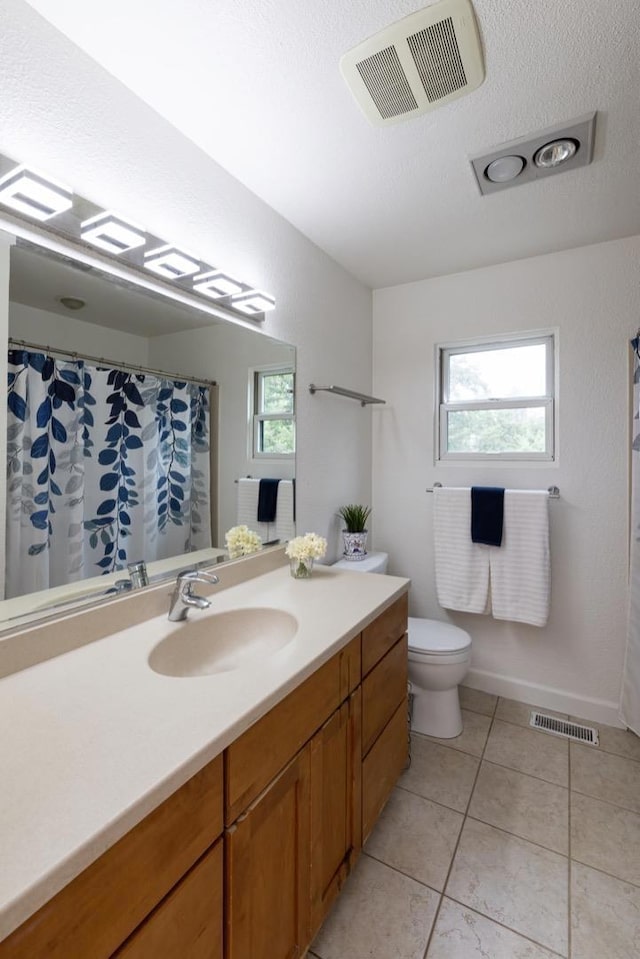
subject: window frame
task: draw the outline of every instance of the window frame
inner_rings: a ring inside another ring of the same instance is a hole
[[[439,344],[436,348],[437,369],[436,386],[436,462],[447,463],[484,462],[547,464],[557,461],[557,336],[555,330],[548,330],[483,338],[448,344]],[[542,344],[546,347],[545,367],[546,381],[546,393],[542,396],[509,398],[503,397],[453,402],[447,402],[450,375],[449,358],[454,355],[510,349]],[[448,437],[448,416],[449,412],[482,410],[517,409],[543,408],[545,412],[545,450],[540,452],[530,451],[513,451],[497,453],[473,452],[451,452],[447,449]]]
[[[296,436],[295,429],[296,407],[296,372],[294,366],[278,364],[268,364],[251,368],[249,372],[249,432],[248,441],[251,459],[263,461],[268,460],[281,460],[290,461],[295,459],[296,453]],[[266,413],[260,411],[261,398],[265,393],[261,382],[265,377],[279,374],[291,374],[293,379],[292,398],[292,412],[284,412]],[[259,449],[262,432],[262,423],[272,420],[283,420],[292,422],[294,431],[294,450],[289,453],[283,453],[265,452]]]

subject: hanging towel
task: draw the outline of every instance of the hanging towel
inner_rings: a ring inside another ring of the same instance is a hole
[[[275,521],[276,517],[278,494],[278,489],[281,479],[263,478],[259,479],[259,489],[257,511],[257,518],[258,522],[271,523]]]
[[[270,528],[268,523],[258,523],[257,518],[259,487],[260,480],[252,478],[240,478],[237,482],[237,512],[236,521],[238,525],[245,525],[259,534],[264,543],[270,540]]]
[[[540,627],[544,626],[548,619],[550,599],[550,552],[549,548],[548,495],[547,491],[506,490],[504,500],[504,530],[502,548],[489,548],[493,616],[497,619],[526,623]]]
[[[438,488],[434,488],[434,537],[436,582],[438,601],[442,607],[466,612],[489,613],[489,547],[473,543],[470,536],[471,500],[468,488]]]
[[[280,482],[278,495],[274,537],[282,542],[286,542],[295,536],[295,516],[294,512],[295,500],[295,488],[293,480],[281,480]]]
[[[473,542],[497,547],[501,547],[503,532],[503,522],[504,488],[494,487],[475,487],[471,487],[471,538]]]

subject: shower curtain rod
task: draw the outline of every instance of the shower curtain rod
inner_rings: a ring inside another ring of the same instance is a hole
[[[171,379],[175,381],[185,381],[209,387],[216,385],[216,381],[207,380],[189,375],[178,374],[156,369],[115,361],[110,359],[35,343],[10,337],[8,343],[21,348],[30,349],[71,358],[75,360],[84,360],[111,368],[133,372],[153,375],[166,379]]]
[[[555,485],[548,487],[546,491],[551,499],[556,499],[560,498],[560,491],[559,487]],[[426,488],[426,492],[433,492],[434,488],[443,488],[441,483],[435,482],[433,486]]]

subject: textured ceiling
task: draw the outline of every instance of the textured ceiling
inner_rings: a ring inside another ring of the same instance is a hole
[[[339,74],[339,56],[380,28],[428,4],[407,0],[227,0],[112,0],[106,5],[77,0],[30,0],[31,6],[353,274],[375,288],[640,233],[640,23],[637,0],[474,0],[483,44],[487,76],[483,85],[470,95],[414,120],[382,129],[368,125]],[[594,110],[599,112],[593,165],[482,199],[467,158],[507,141]]]

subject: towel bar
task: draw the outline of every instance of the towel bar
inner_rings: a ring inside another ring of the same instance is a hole
[[[548,487],[547,491],[550,498],[556,499],[560,498],[560,490],[558,486],[553,485],[553,486]],[[435,488],[442,488],[443,484],[436,481],[433,486],[426,488],[426,492],[432,493]]]

